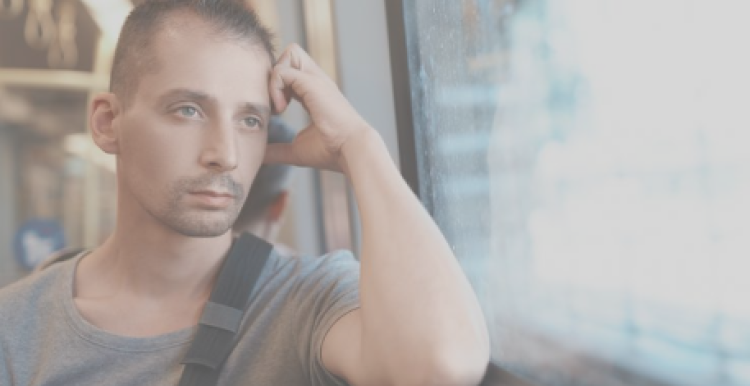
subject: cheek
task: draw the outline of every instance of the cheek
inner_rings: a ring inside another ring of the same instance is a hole
[[[168,182],[169,177],[180,176],[174,173],[179,166],[186,162],[185,158],[189,156],[188,151],[190,138],[186,136],[172,135],[166,130],[159,130],[154,128],[152,123],[132,121],[121,137],[120,163],[125,172],[136,178],[141,179],[140,183],[150,184],[157,184]]]
[[[240,144],[240,157],[238,166],[238,170],[243,179],[243,184],[245,187],[249,187],[251,182],[254,178],[263,161],[266,146],[265,143],[265,136],[263,136],[262,140],[259,138],[243,139]]]
[[[254,164],[262,162],[265,154],[266,146],[266,135],[259,135],[255,137],[243,139],[245,143],[241,145],[244,152],[249,161]]]

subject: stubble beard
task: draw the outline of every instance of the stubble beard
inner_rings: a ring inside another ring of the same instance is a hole
[[[198,178],[184,178],[177,181],[170,187],[168,205],[162,212],[162,222],[176,232],[184,236],[205,238],[216,237],[224,234],[231,229],[240,212],[245,196],[245,190],[242,185],[238,183],[228,175],[209,174]],[[193,192],[203,190],[208,188],[217,188],[231,192],[234,197],[232,205],[225,209],[209,210],[187,209],[181,204],[186,196]]]

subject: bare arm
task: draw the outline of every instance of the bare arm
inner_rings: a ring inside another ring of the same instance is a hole
[[[353,384],[477,384],[481,378],[489,358],[489,344],[483,316],[473,291],[442,234],[403,180],[391,159],[379,135],[352,108],[335,86],[299,47],[291,46],[281,57],[271,77],[272,98],[278,110],[283,110],[289,100],[282,94],[298,98],[311,114],[312,124],[290,145],[269,147],[267,157],[268,162],[283,162],[343,171],[352,183],[362,219],[362,241],[360,296],[362,308],[340,319],[330,330],[323,345],[323,362],[328,369]]]

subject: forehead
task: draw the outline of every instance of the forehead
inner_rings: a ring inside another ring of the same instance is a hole
[[[245,102],[268,103],[268,79],[271,69],[270,58],[262,46],[247,39],[239,39],[222,32],[195,16],[182,13],[168,18],[154,36],[150,50],[156,65],[153,71],[146,71],[140,88],[145,92],[176,88],[185,88],[199,90],[213,95],[244,99]]]

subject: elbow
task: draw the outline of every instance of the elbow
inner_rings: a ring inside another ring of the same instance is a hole
[[[490,359],[489,346],[474,349],[469,352],[466,349],[459,352],[454,351],[446,354],[439,355],[435,355],[429,360],[425,360],[417,369],[405,370],[409,377],[403,382],[394,382],[398,384],[420,386],[466,386],[479,385],[484,377]]]
[[[444,361],[440,364],[439,368],[435,368],[433,376],[429,377],[426,382],[422,383],[424,385],[440,385],[463,386],[475,386],[480,384],[485,374],[489,361],[489,349],[486,353],[482,351],[466,356],[450,358],[450,362]]]

